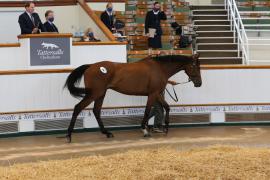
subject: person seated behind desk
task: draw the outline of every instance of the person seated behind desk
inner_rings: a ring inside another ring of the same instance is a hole
[[[94,34],[94,33],[91,28],[88,28],[84,33],[83,39],[84,41],[99,42],[100,40],[95,37]]]
[[[25,9],[26,11],[22,14],[19,17],[18,23],[19,23],[21,30],[21,34],[36,34],[41,32],[39,31],[45,32],[45,29],[42,23],[38,14],[34,12],[35,6],[36,5],[32,2],[27,2],[25,5]]]
[[[48,10],[48,12],[47,10],[45,14],[46,22],[45,21],[44,26],[46,30],[46,32],[54,32],[58,33],[58,29],[53,22],[54,20],[54,12],[52,10]]]

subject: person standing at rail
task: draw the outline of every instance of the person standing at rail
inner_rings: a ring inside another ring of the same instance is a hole
[[[114,22],[115,18],[114,17],[113,6],[111,2],[109,2],[106,6],[106,10],[101,14],[100,18],[101,20],[112,33],[115,29],[114,26]]]
[[[147,12],[145,20],[145,33],[147,37],[148,35],[148,47],[151,49],[155,49],[162,48],[162,43],[161,38],[163,31],[162,33],[161,23],[160,25],[161,20],[167,20],[167,17],[163,10],[162,6],[160,6],[159,2],[155,2],[153,5],[153,10]]]

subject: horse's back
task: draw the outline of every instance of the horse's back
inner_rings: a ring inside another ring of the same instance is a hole
[[[110,85],[111,88],[120,92],[127,94],[131,94],[136,95],[136,94],[145,95],[149,92],[149,88],[153,87],[154,88],[160,85],[155,86],[155,84],[160,84],[163,78],[162,77],[162,73],[160,67],[153,61],[149,59],[143,59],[145,60],[137,61],[139,62],[120,64],[116,64],[116,67],[114,75]]]

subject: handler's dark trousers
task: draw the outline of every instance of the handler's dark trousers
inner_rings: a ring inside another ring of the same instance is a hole
[[[151,110],[149,115],[149,119],[153,117],[154,116],[155,116],[154,119],[154,128],[161,128],[163,123],[164,117],[164,110],[162,106],[159,102],[155,102]]]

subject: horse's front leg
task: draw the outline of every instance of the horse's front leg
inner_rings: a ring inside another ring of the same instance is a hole
[[[161,94],[159,97],[158,95],[158,100],[162,105],[164,108],[166,113],[165,116],[165,126],[164,131],[167,135],[168,131],[169,125],[169,114],[170,108],[168,104],[165,100],[163,96]]]
[[[144,134],[144,137],[150,137],[148,125],[148,123],[150,111],[154,102],[155,102],[156,98],[156,96],[154,95],[150,95],[149,97],[148,95],[148,100],[146,106],[143,120],[141,126],[142,130]]]

